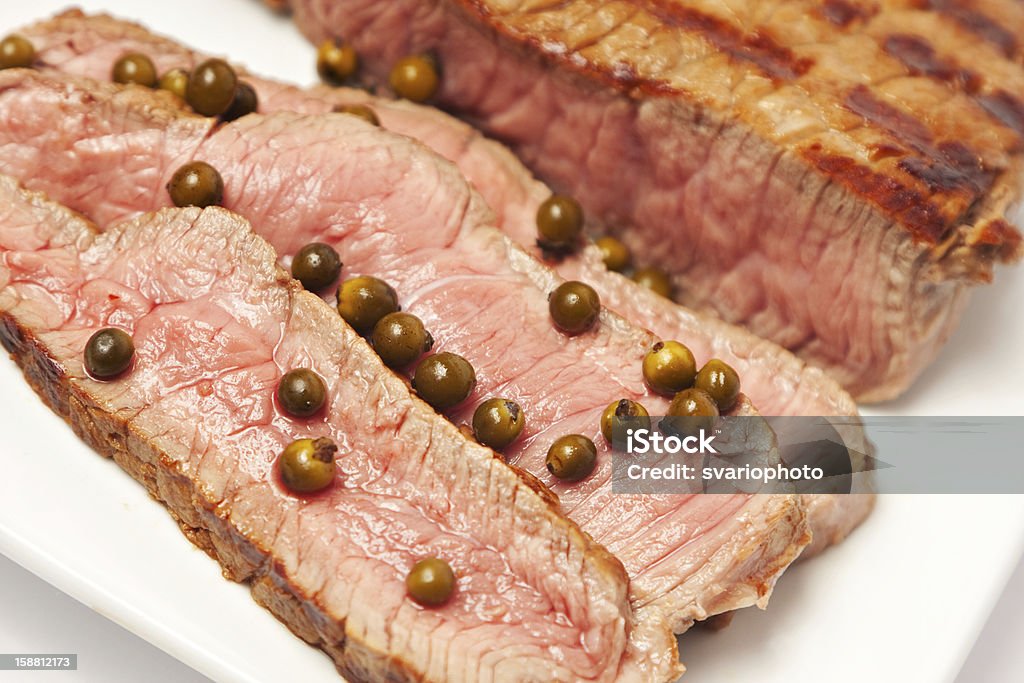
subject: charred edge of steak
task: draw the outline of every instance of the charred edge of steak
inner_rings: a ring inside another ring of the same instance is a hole
[[[879,10],[878,5],[864,5],[851,3],[846,0],[825,0],[818,10],[823,17],[834,25],[844,28],[857,21],[864,21],[871,18],[877,14]]]
[[[793,80],[807,73],[814,65],[814,61],[806,57],[797,57],[792,50],[776,42],[771,36],[759,31],[744,31],[714,16],[669,0],[647,0],[642,7],[667,25],[698,34],[733,59],[753,66],[765,75],[778,82]]]
[[[1013,32],[977,9],[969,6],[961,0],[925,0],[926,6],[933,10],[949,17],[962,27],[978,36],[992,45],[1010,60],[1015,57],[1019,48],[1018,40]]]
[[[844,103],[847,109],[869,121],[888,134],[899,144],[911,149],[916,155],[904,157],[899,163],[900,168],[918,180],[922,181],[933,193],[947,194],[961,191],[973,196],[982,196],[992,187],[996,173],[984,167],[978,155],[962,143],[955,141],[936,142],[931,133],[921,120],[880,99],[864,86],[857,86],[847,94]],[[942,235],[932,232],[929,237],[939,239]]]
[[[826,152],[817,143],[804,151],[803,156],[821,171],[836,179],[859,195],[867,198],[885,211],[893,215],[910,228],[913,235],[920,240],[934,243],[947,230],[947,221],[942,215],[940,209],[920,193],[900,183],[889,175],[876,172],[851,158]]]
[[[1024,101],[1008,92],[1001,89],[991,94],[979,96],[975,99],[985,110],[990,115],[1008,127],[1016,131],[1024,137]]]
[[[911,188],[889,175],[877,172],[851,158],[826,152],[817,144],[801,152],[803,157],[821,171],[882,209],[908,228],[913,238],[923,243],[933,246],[936,257],[952,253],[959,247],[970,249],[973,254],[961,264],[968,267],[954,270],[948,276],[964,277],[973,281],[987,282],[992,280],[992,263],[997,262],[1011,263],[1022,258],[1022,236],[1019,230],[1004,219],[987,217],[971,227],[970,214],[978,212],[982,205],[975,201],[966,215],[954,221],[943,215],[941,209],[924,194]],[[911,167],[904,170],[922,175],[937,173],[933,168]],[[939,181],[945,180],[947,176],[941,174],[934,177]]]
[[[982,166],[976,153],[958,141],[934,142],[926,126],[911,115],[898,112],[897,122],[870,90],[860,87],[849,92],[845,105],[889,134],[895,142],[887,147],[889,154],[906,157],[898,167],[905,179],[878,171],[851,158],[825,151],[820,142],[794,151],[795,155],[896,220],[917,241],[944,249],[961,226],[976,220],[988,238],[980,242],[970,236],[960,241],[965,247],[980,246],[970,279],[978,281],[990,280],[993,261],[1012,262],[1022,257],[1019,233],[1015,229],[993,231],[983,227],[995,220],[983,210],[988,209],[988,194],[1010,171],[1000,173]],[[453,0],[451,5],[471,23],[482,26],[522,58],[545,61],[566,72],[582,76],[584,81],[610,87],[631,96],[667,97],[690,94],[664,81],[641,77],[626,62],[613,68],[574,58],[572,53],[547,50],[538,37],[511,29],[495,19],[485,0]],[[758,32],[744,34],[717,19],[666,0],[652,0],[643,7],[666,24],[699,34],[736,60],[749,64],[774,81],[797,79],[813,67],[812,61],[800,59],[790,50]],[[994,96],[974,96],[992,118],[1018,132],[1024,124],[1024,106],[1013,96],[1001,92]],[[959,70],[948,75],[966,90],[978,88],[977,77],[968,71]],[[965,199],[967,208],[957,216],[945,209],[943,199],[949,197]],[[870,98],[866,114],[855,102]],[[915,47],[897,43],[890,47],[907,51]],[[909,60],[923,56],[917,53],[902,55]],[[999,245],[989,243],[996,237],[1005,239]],[[921,65],[939,69],[938,63]]]
[[[975,152],[959,141],[936,141],[925,125],[917,118],[880,99],[862,85],[848,92],[843,104],[846,108],[887,133],[891,142],[876,149],[877,158],[888,156],[900,157],[896,167],[906,178],[876,170],[850,157],[829,152],[817,142],[801,150],[800,155],[820,171],[875,205],[904,225],[915,240],[948,251],[948,245],[959,238],[961,244],[979,247],[979,280],[989,279],[985,272],[993,260],[1012,261],[1020,258],[1021,234],[1005,221],[992,217],[988,200],[1002,181],[1001,174],[986,167]],[[966,200],[966,208],[957,212],[949,211],[938,198],[955,196]],[[961,228],[976,222],[974,234],[960,235]],[[922,54],[916,54],[906,59],[923,59]]]
[[[939,80],[971,97],[984,112],[998,124],[1014,131],[1020,138],[1024,138],[1024,101],[1000,88],[987,95],[979,92],[983,80],[980,75],[961,66],[951,57],[940,57],[930,43],[919,35],[893,34],[885,40],[884,49],[903,64],[912,74],[923,75]],[[1020,151],[1024,146],[1024,140],[1019,140],[1013,151]]]
[[[788,48],[777,43],[771,36],[761,32],[744,32],[711,15],[664,0],[650,0],[642,8],[668,25],[700,35],[735,60],[751,66],[776,82],[793,80],[808,72],[815,64],[810,58],[799,58]],[[573,59],[573,53],[551,51],[535,36],[518,32],[492,20],[492,13],[485,0],[457,0],[455,4],[474,21],[481,22],[497,35],[506,39],[513,45],[527,46],[532,49],[531,55],[543,55],[544,60],[576,73],[582,74],[621,91],[652,95],[667,95],[684,92],[664,80],[640,77],[629,63],[623,62],[612,68],[596,64],[588,60]]]
[[[897,33],[889,36],[883,41],[882,48],[889,54],[901,62],[912,74],[926,76],[946,83],[969,94],[976,93],[982,82],[980,75],[955,63],[951,58],[939,56],[932,44],[921,36],[902,33]]]
[[[344,624],[320,612],[310,598],[288,582],[259,549],[240,536],[221,518],[191,481],[177,470],[173,462],[161,451],[137,434],[123,417],[106,412],[90,398],[71,384],[63,370],[30,331],[20,326],[11,316],[4,314],[0,320],[0,336],[31,387],[49,407],[67,422],[78,436],[102,456],[111,458],[124,470],[145,487],[151,497],[164,505],[180,527],[186,538],[220,564],[225,578],[248,584],[254,601],[268,610],[300,638],[328,654],[343,675],[353,680],[365,680],[381,671],[388,671],[388,681],[421,681],[420,676],[406,667],[404,663],[345,636]]]
[[[672,86],[666,80],[641,77],[630,63],[621,63],[614,69],[595,64],[589,60],[573,60],[569,52],[561,53],[546,49],[544,44],[538,37],[518,32],[492,19],[492,13],[485,0],[456,0],[454,6],[471,22],[490,31],[495,36],[503,40],[508,49],[516,51],[519,57],[557,66],[586,79],[625,93],[635,93],[641,95],[671,95],[682,91]]]

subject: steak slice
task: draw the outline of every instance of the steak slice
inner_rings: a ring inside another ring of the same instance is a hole
[[[184,161],[201,158],[219,169],[225,182],[224,205],[251,219],[255,230],[285,256],[314,240],[335,245],[345,262],[346,275],[373,274],[393,283],[405,308],[422,319],[435,339],[434,351],[452,351],[468,358],[476,368],[477,387],[467,403],[448,414],[457,423],[466,421],[480,400],[497,394],[518,401],[527,416],[522,440],[504,454],[519,466],[536,475],[558,495],[564,510],[623,562],[630,576],[634,608],[646,618],[682,631],[697,618],[766,600],[777,577],[809,541],[802,504],[796,496],[628,496],[611,492],[611,454],[600,435],[599,418],[608,402],[624,397],[642,401],[654,416],[665,412],[667,400],[649,393],[642,382],[641,357],[657,339],[605,310],[595,331],[568,338],[551,325],[546,298],[559,279],[489,225],[490,212],[456,168],[408,138],[391,134],[348,115],[253,114],[226,125],[185,112],[172,95],[60,75],[11,70],[0,75],[0,168],[105,224],[168,204],[165,184]],[[598,467],[586,481],[568,485],[554,480],[543,465],[552,440],[570,432],[590,435],[599,446]],[[764,428],[759,447],[773,448],[773,435]],[[741,414],[755,413],[745,398],[736,409]]]
[[[250,583],[254,597],[304,639],[324,649],[351,680],[423,681],[524,680],[665,680],[673,675],[675,642],[658,631],[634,626],[625,572],[616,560],[558,512],[557,505],[488,450],[469,441],[413,395],[337,315],[275,265],[276,253],[238,216],[221,209],[166,209],[98,234],[85,219],[0,176],[0,338],[39,395],[93,447],[111,457],[168,507],[188,537],[222,563],[226,577]],[[339,447],[337,479],[328,491],[303,498],[287,492],[275,472],[274,458],[292,438],[331,437]],[[86,342],[95,331],[112,325],[132,332],[137,350],[133,367],[125,377],[108,383],[91,380],[80,361]],[[282,373],[296,367],[313,367],[326,381],[328,401],[323,417],[298,422],[279,412],[272,397]],[[456,595],[442,608],[422,609],[406,597],[404,578],[414,562],[431,554],[448,559],[459,579]]]
[[[991,0],[982,10],[960,0],[863,4],[781,1],[770,4],[653,0],[506,2],[495,0],[288,0],[298,25],[314,41],[341,36],[357,48],[367,84],[386,83],[390,67],[407,54],[430,53],[437,58],[444,76],[436,101],[511,146],[525,163],[556,190],[574,195],[601,228],[618,234],[639,254],[674,273],[681,302],[751,328],[829,371],[860,400],[883,400],[900,394],[934,357],[958,320],[972,284],[991,280],[995,262],[1020,259],[1021,235],[1005,218],[1006,207],[1021,193],[1024,129],[1023,8],[1013,0]]]
[[[765,415],[856,415],[856,407],[849,395],[819,369],[808,366],[783,349],[713,317],[687,310],[615,273],[608,272],[593,246],[578,255],[570,255],[554,264],[561,277],[585,281],[597,290],[604,304],[638,326],[651,330],[663,339],[685,339],[699,358],[719,357],[734,366],[743,378],[744,391]],[[382,99],[357,89],[318,87],[306,90],[247,74],[246,79],[257,89],[262,113],[281,110],[305,113],[325,113],[340,105],[370,104],[388,129],[418,139],[456,164],[495,211],[498,226],[522,247],[537,256],[535,215],[539,205],[551,191],[535,179],[505,147],[487,138],[468,125],[433,108],[402,101]],[[154,59],[160,71],[176,67],[190,68],[206,58],[173,41],[155,34],[138,25],[104,15],[86,15],[77,9],[19,31],[35,43],[39,65],[100,80],[106,78],[112,64],[122,53],[141,52]],[[874,499],[870,495],[830,496],[818,495],[805,498],[813,542],[800,556],[804,559],[846,536],[869,513]]]

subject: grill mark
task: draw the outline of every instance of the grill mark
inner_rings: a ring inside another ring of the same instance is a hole
[[[1019,135],[1024,136],[1024,103],[1017,97],[1001,89],[993,93],[979,96],[975,98],[985,111],[1008,127],[1016,131]]]
[[[19,327],[11,317],[6,314],[0,318],[0,346],[10,354],[17,354],[24,341],[20,333]]]
[[[930,132],[917,118],[877,98],[864,86],[857,86],[845,99],[846,107],[887,132],[898,141],[912,150],[915,154],[903,156],[897,163],[897,167],[926,186],[931,193],[962,193],[971,198],[981,195],[991,187],[996,174],[985,167],[979,155],[960,141],[943,141],[936,144]],[[919,231],[937,238],[946,230],[947,222],[940,214],[922,209],[918,211],[902,206],[909,190],[893,180],[894,186],[886,186],[877,180],[859,179],[856,184],[866,190],[875,201],[881,204],[879,193],[892,192],[897,196],[894,200],[906,216],[917,223]]]
[[[668,0],[637,0],[654,16],[667,25],[698,34],[723,52],[738,60],[751,64],[775,81],[791,81],[807,73],[814,64],[813,59],[797,57],[792,50],[778,43],[770,36],[758,30],[745,32],[718,18]]]
[[[927,76],[946,83],[970,96],[994,121],[1016,132],[1019,137],[1024,137],[1024,102],[1004,90],[999,90],[991,94],[978,94],[982,84],[981,76],[960,66],[953,59],[940,57],[930,43],[922,37],[908,34],[894,34],[885,39],[884,46],[885,51],[901,62],[912,74]]]
[[[938,155],[916,156],[908,156],[901,159],[897,164],[899,168],[926,183],[932,192],[943,191],[951,191],[961,188],[969,190],[972,194],[979,195],[990,187],[995,175],[986,170],[978,157],[972,151],[960,142],[945,142],[938,146]]]
[[[981,77],[967,69],[962,68],[953,61],[938,56],[930,43],[922,37],[908,34],[894,34],[885,39],[883,46],[885,51],[902,63],[911,73],[927,76],[948,83],[969,93],[975,93],[981,84]]]
[[[845,28],[855,21],[868,19],[877,14],[879,8],[875,5],[866,6],[852,4],[846,0],[825,0],[819,9],[819,13],[832,24]]]
[[[978,36],[998,49],[1007,57],[1011,58],[1015,56],[1019,47],[1016,37],[1013,32],[978,10],[964,5],[961,0],[926,0],[926,7],[931,9],[950,18],[962,27]]]
[[[817,168],[857,194],[866,198],[897,218],[910,232],[915,239],[932,244],[938,243],[947,230],[949,222],[936,204],[919,191],[909,188],[891,176],[877,172],[848,157],[824,152],[820,144],[816,143],[802,151],[802,155]]]
[[[915,148],[926,148],[932,146],[932,137],[930,132],[920,120],[888,103],[881,101],[864,85],[858,85],[845,97],[845,104],[848,109],[887,131],[897,139]]]
[[[594,79],[606,86],[625,93],[663,97],[674,95],[687,95],[687,90],[670,85],[667,80],[644,77],[638,75],[633,65],[628,63],[616,65],[612,67],[596,64],[588,60],[580,59],[577,53],[551,50],[546,42],[541,40],[538,36],[512,29],[501,22],[486,0],[457,0],[457,4],[472,18],[491,28],[498,36],[515,44],[527,45],[535,53],[541,55],[545,61]]]

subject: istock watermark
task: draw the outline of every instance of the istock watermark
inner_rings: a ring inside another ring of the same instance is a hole
[[[1024,438],[1024,417],[888,417],[882,418],[738,416],[680,424],[679,418],[652,417],[649,429],[625,422],[613,425],[613,491],[629,494],[762,493],[855,493],[869,491],[884,493],[1024,493],[1024,459],[1019,455]]]

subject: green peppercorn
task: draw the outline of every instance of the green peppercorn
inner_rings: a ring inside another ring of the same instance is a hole
[[[513,401],[501,398],[491,398],[480,404],[474,412],[472,420],[472,425],[474,436],[481,444],[497,451],[504,449],[518,438],[525,426],[525,416],[519,405]]]
[[[303,368],[292,370],[285,374],[278,385],[277,394],[279,402],[285,411],[292,416],[304,418],[309,417],[319,412],[325,403],[327,388],[322,378],[311,370]]]
[[[596,240],[596,245],[601,252],[603,261],[607,269],[616,272],[621,272],[625,270],[630,266],[632,258],[628,248],[622,241],[610,236],[605,236]]]
[[[84,361],[85,368],[90,375],[97,379],[111,379],[124,373],[131,365],[135,351],[134,343],[132,337],[122,330],[114,328],[104,328],[93,334],[88,341],[85,348]]]
[[[227,110],[234,100],[238,81],[235,72],[231,66],[221,59],[208,59],[193,69],[189,76],[186,92],[186,102],[198,113],[204,116],[219,116]]]
[[[32,66],[36,55],[33,44],[23,36],[17,34],[13,34],[5,37],[0,43],[0,70],[11,68],[27,68]]]
[[[431,58],[424,56],[409,56],[398,61],[390,72],[389,81],[392,90],[400,97],[416,102],[423,102],[431,98],[436,92],[439,85],[439,77],[437,67]]]
[[[660,269],[651,267],[638,268],[633,275],[633,280],[638,284],[666,298],[672,298],[673,290],[671,279],[666,272]]]
[[[443,352],[425,358],[416,368],[412,382],[412,386],[419,396],[438,411],[444,411],[461,403],[469,396],[476,384],[475,372],[471,364],[462,357],[453,353]]]
[[[206,207],[220,204],[223,200],[224,184],[219,172],[210,165],[201,161],[195,161],[184,165],[177,170],[167,185],[167,189],[174,205],[179,207],[190,206]]]
[[[642,370],[645,381],[652,390],[661,394],[670,395],[692,386],[696,375],[696,367],[694,357],[687,347],[676,341],[663,341],[655,344],[643,359]]]
[[[239,80],[236,90],[235,95],[227,110],[223,112],[220,117],[222,121],[228,122],[236,120],[246,115],[257,112],[258,106],[258,97],[254,88],[248,83]]]
[[[408,366],[433,346],[433,339],[419,318],[409,313],[395,312],[382,317],[374,327],[370,339],[371,345],[380,357],[384,364],[393,369],[400,369]]]
[[[601,309],[600,298],[593,288],[581,282],[576,281],[564,282],[556,288],[549,297],[549,312],[557,328],[567,334],[574,335],[583,333],[591,329],[598,320]]]
[[[320,292],[336,282],[341,272],[342,262],[336,250],[329,245],[323,243],[315,242],[303,246],[296,254],[292,262],[291,269],[293,277],[301,282],[306,290],[313,292]]]
[[[737,373],[731,366],[718,359],[710,359],[696,375],[694,387],[704,391],[714,399],[721,413],[727,412],[735,406],[740,393],[740,381]]]
[[[357,54],[352,46],[335,40],[325,40],[320,45],[317,52],[317,72],[323,81],[334,84],[342,84],[353,76],[358,68],[358,58]]]
[[[627,429],[650,429],[651,425],[648,411],[639,403],[624,398],[608,405],[601,417],[601,431],[606,441],[611,444],[613,440],[613,436],[617,431],[621,439],[625,437]]]
[[[667,431],[675,431],[679,433],[694,434],[700,430],[709,431],[714,427],[715,421],[720,413],[717,405],[712,397],[703,390],[692,388],[678,392],[671,402],[666,413],[666,418],[662,423],[662,430]]]
[[[351,105],[338,105],[332,111],[339,113],[344,113],[356,116],[375,126],[380,126],[380,121],[374,110],[368,106],[361,104],[355,104]]]
[[[168,91],[176,95],[183,100],[185,99],[189,75],[188,71],[181,68],[175,68],[168,71],[161,77],[158,85],[159,89]]]
[[[339,314],[358,332],[362,334],[371,332],[376,324],[386,315],[399,310],[397,295],[393,288],[382,280],[369,276],[360,276],[345,280],[339,289],[337,296]]]
[[[431,557],[417,562],[410,571],[406,579],[406,585],[409,596],[418,603],[427,607],[438,607],[448,602],[454,591],[456,582],[454,573],[448,563],[435,557]]]
[[[546,467],[553,476],[564,481],[576,482],[588,477],[595,469],[597,452],[596,447],[592,440],[585,436],[577,434],[572,434],[561,437],[554,442],[548,451],[546,459]]]
[[[294,441],[285,448],[278,459],[278,466],[282,481],[289,490],[298,493],[312,493],[323,490],[332,484],[336,475],[335,455],[338,448],[330,438],[303,438]]]
[[[137,53],[132,53],[123,56],[115,62],[112,71],[112,80],[117,83],[128,84],[135,84],[151,88],[157,86],[157,74],[154,64],[148,56]]]
[[[544,201],[538,209],[536,217],[539,238],[538,243],[542,248],[558,250],[570,249],[578,243],[583,227],[583,212],[579,204],[572,197],[556,194]]]

